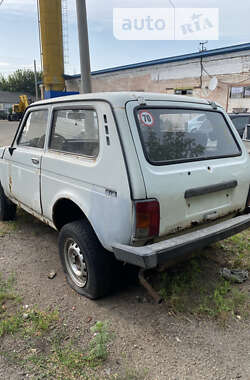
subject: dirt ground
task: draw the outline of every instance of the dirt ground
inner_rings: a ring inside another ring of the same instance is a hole
[[[128,286],[103,300],[91,301],[76,294],[66,283],[59,259],[57,248],[57,233],[33,218],[22,215],[18,219],[14,231],[0,235],[0,271],[5,278],[15,273],[17,292],[23,296],[22,304],[32,306],[36,305],[42,310],[49,308],[58,310],[70,336],[77,336],[80,343],[84,344],[88,341],[90,327],[98,320],[107,321],[113,337],[108,347],[109,357],[95,373],[105,379],[109,379],[116,374],[124,374],[112,379],[189,380],[228,380],[233,379],[250,380],[250,318],[230,318],[223,327],[216,319],[189,314],[184,312],[174,313],[165,302],[156,306],[140,285]],[[3,356],[0,356],[0,378],[14,380],[29,378],[38,379],[35,373],[25,371]],[[15,352],[22,349],[16,337],[0,338],[0,351],[7,349]],[[0,123],[0,146],[8,143],[9,135],[14,133],[14,123]],[[56,277],[51,280],[47,277],[51,270],[56,271]]]

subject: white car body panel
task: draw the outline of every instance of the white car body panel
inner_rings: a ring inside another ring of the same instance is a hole
[[[95,159],[78,155],[49,150],[49,137],[51,124],[49,120],[44,149],[18,148],[14,142],[13,147],[17,148],[12,155],[8,148],[0,148],[0,183],[6,195],[14,202],[55,228],[53,220],[53,209],[59,200],[66,199],[75,203],[87,217],[102,244],[107,250],[112,251],[113,243],[129,245],[133,243],[134,225],[134,200],[157,199],[160,204],[160,237],[188,228],[195,224],[201,224],[213,219],[219,219],[225,216],[243,211],[245,206],[250,184],[250,160],[245,148],[229,117],[225,116],[232,127],[233,132],[242,152],[241,156],[228,158],[190,162],[155,167],[146,160],[142,147],[133,111],[138,104],[154,105],[166,107],[212,109],[211,105],[205,100],[182,96],[140,93],[101,93],[57,98],[35,103],[27,111],[48,108],[50,119],[54,108],[68,106],[93,107],[97,112],[99,124],[100,152]],[[234,189],[212,193],[208,195],[196,197],[187,202],[183,196],[187,189],[209,185],[230,180],[237,180],[238,186]],[[27,167],[27,162],[36,157],[40,160],[39,167]],[[108,136],[104,125],[108,125]],[[110,145],[107,144],[107,136],[110,140]],[[103,119],[107,115],[107,124]]]

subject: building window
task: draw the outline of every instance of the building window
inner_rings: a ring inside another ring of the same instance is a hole
[[[250,87],[245,87],[245,98],[250,98]]]
[[[250,98],[250,87],[232,87],[231,90],[230,97],[235,99],[246,98]]]
[[[191,95],[193,94],[193,90],[191,89],[175,89],[175,94],[178,95]]]

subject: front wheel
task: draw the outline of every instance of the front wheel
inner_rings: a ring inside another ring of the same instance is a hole
[[[16,205],[14,204],[6,197],[2,188],[0,184],[0,221],[11,221],[15,219],[16,215]]]
[[[87,220],[81,220],[67,224],[62,228],[59,234],[59,250],[60,258],[70,286],[80,294],[92,299],[97,299],[109,293],[112,289],[115,266],[115,260],[112,253],[107,252],[102,246]]]

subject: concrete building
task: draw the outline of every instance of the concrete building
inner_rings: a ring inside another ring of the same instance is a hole
[[[211,50],[145,62],[123,66],[92,72],[92,84],[94,92],[111,91],[126,91],[130,90],[158,92],[172,94],[192,95],[196,97],[200,97],[216,101],[222,105],[229,112],[250,112],[250,43],[249,43]],[[80,75],[65,76],[67,91],[79,91]],[[218,83],[217,88],[213,91],[208,90],[209,83],[213,77],[217,77]]]
[[[9,108],[14,104],[19,102],[19,96],[20,94],[10,92],[6,91],[0,91],[0,110],[3,111],[8,111]]]

